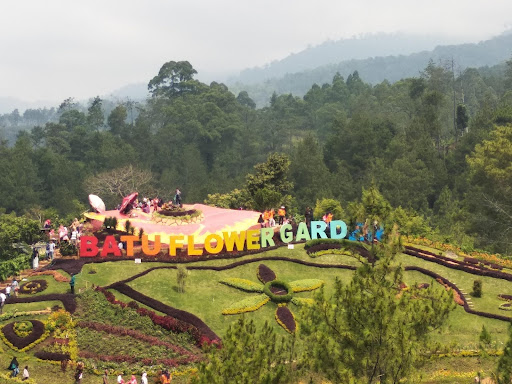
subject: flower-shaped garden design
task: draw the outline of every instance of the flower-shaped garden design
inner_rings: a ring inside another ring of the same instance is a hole
[[[20,290],[19,288],[20,293],[27,294],[33,294],[38,293],[43,291],[47,288],[48,284],[46,280],[32,280],[20,286]]]
[[[278,279],[274,271],[263,264],[259,264],[257,275],[261,283],[257,283],[249,280],[238,278],[230,278],[219,281],[224,284],[246,292],[259,293],[258,295],[254,295],[233,304],[229,307],[224,309],[222,313],[225,315],[229,315],[255,311],[270,301],[278,304],[275,317],[277,322],[287,331],[291,333],[295,332],[298,327],[293,314],[287,305],[291,302],[295,305],[311,304],[313,299],[295,297],[294,294],[299,292],[310,291],[320,288],[325,282],[317,279],[308,279],[293,281],[289,283]]]

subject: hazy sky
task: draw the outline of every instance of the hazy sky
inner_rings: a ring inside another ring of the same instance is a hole
[[[14,97],[28,101],[41,100],[61,101],[70,96],[80,99],[106,94],[129,83],[147,82],[156,74],[163,63],[172,60],[188,60],[199,72],[207,75],[224,74],[249,67],[259,66],[329,39],[335,40],[368,33],[389,32],[402,32],[444,37],[446,42],[476,42],[499,34],[512,26],[512,0],[433,0],[425,1],[403,0],[356,0],[346,1],[324,0],[261,0],[255,1],[233,0],[138,0],[81,0],[22,0],[0,2],[0,97]]]

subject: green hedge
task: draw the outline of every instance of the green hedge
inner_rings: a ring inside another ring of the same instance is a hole
[[[24,255],[9,260],[0,262],[0,280],[4,280],[10,276],[17,275],[19,271],[30,268],[31,256],[29,255]]]
[[[307,241],[305,244],[305,250],[306,250],[311,247],[320,244],[340,244],[347,248],[355,248],[362,247],[366,248],[366,244],[357,241],[353,241],[346,239],[332,239],[326,238],[328,239],[319,238],[321,239],[316,239]]]

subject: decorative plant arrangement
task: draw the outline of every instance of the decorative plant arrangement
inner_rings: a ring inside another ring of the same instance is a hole
[[[158,223],[166,225],[174,225],[194,223],[199,222],[203,219],[203,215],[201,211],[195,209],[187,210],[180,208],[176,206],[170,206],[165,203],[161,210],[157,212],[153,212],[152,216],[152,220]]]
[[[290,302],[296,305],[309,304],[312,299],[294,297],[294,293],[314,290],[320,288],[325,282],[317,279],[308,279],[289,282],[278,280],[275,272],[264,264],[260,264],[258,268],[257,275],[262,284],[255,283],[249,280],[237,278],[230,278],[222,280],[220,282],[231,287],[247,292],[259,293],[258,295],[252,296],[233,304],[230,307],[223,309],[222,314],[229,315],[255,311],[270,301],[278,304],[275,316],[276,320],[287,332],[292,333],[296,331],[297,325],[293,314],[287,306]]]
[[[38,293],[43,291],[47,288],[48,284],[46,280],[33,280],[28,282],[21,285],[19,291],[24,294],[33,294]]]

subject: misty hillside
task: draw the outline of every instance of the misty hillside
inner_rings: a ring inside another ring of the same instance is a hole
[[[372,35],[334,41],[327,41],[319,45],[311,47],[297,53],[293,53],[281,60],[274,61],[262,67],[249,68],[242,71],[239,76],[233,77],[227,81],[232,83],[237,82],[248,84],[258,83],[276,77],[280,77],[290,73],[294,73],[312,69],[329,64],[335,64],[343,61],[364,59],[377,56],[406,55],[425,50],[431,50],[439,44],[439,38],[401,34],[387,34],[381,33]]]
[[[330,83],[334,75],[338,72],[345,78],[354,71],[358,71],[361,78],[370,83],[375,84],[387,80],[392,82],[409,77],[417,77],[427,65],[430,59],[437,64],[450,67],[452,58],[454,62],[454,69],[456,73],[462,72],[465,68],[472,67],[476,68],[495,65],[503,62],[512,56],[512,34],[508,33],[488,40],[473,44],[466,44],[439,46],[432,50],[419,52],[408,55],[389,56],[377,56],[365,59],[354,59],[342,61],[336,64],[326,64],[313,69],[288,74],[254,84],[239,82],[229,84],[231,90],[235,93],[245,89],[259,106],[266,105],[273,92],[280,94],[292,93],[297,96],[303,96],[314,83],[319,84]]]

